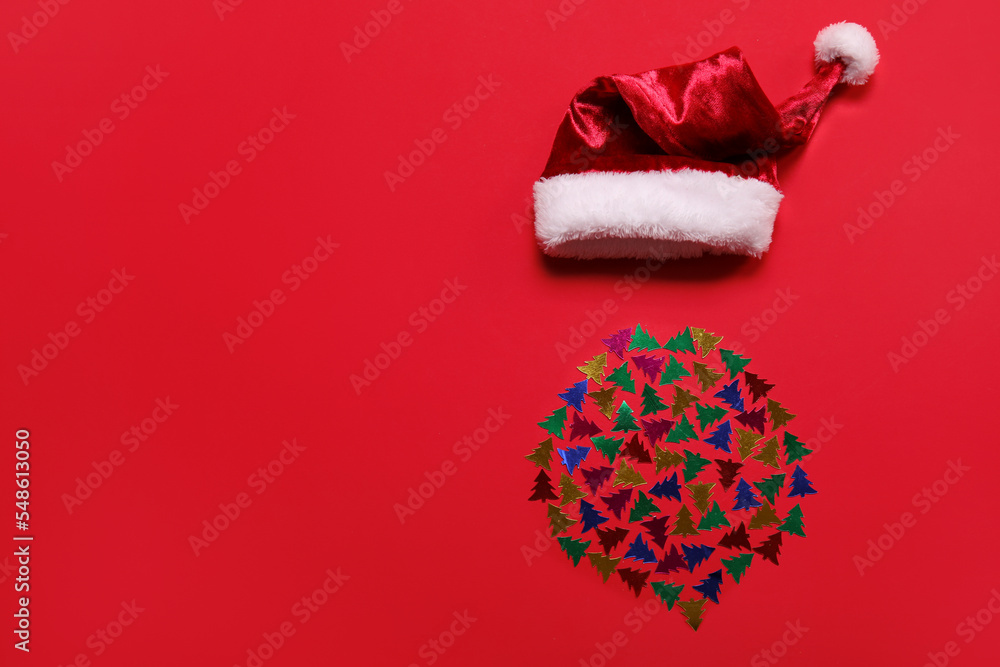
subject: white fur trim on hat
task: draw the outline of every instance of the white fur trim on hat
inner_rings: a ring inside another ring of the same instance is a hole
[[[847,66],[840,81],[853,85],[861,85],[866,83],[878,64],[880,56],[875,40],[868,30],[862,26],[854,23],[841,22],[830,25],[819,32],[814,43],[817,62],[831,62],[837,59],[842,60]]]
[[[621,172],[593,172],[559,175],[537,181],[534,185],[536,238],[546,253],[553,256],[582,258],[625,257],[662,259],[700,256],[704,254],[740,254],[759,257],[770,245],[775,218],[783,195],[773,186],[760,180],[727,175],[723,173],[683,169],[678,171]]]

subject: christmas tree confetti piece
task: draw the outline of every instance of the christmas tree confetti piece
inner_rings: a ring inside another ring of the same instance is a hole
[[[622,447],[625,438],[615,438],[603,436],[591,437],[591,442],[598,451],[599,451],[608,459],[609,463],[613,464]]]
[[[789,489],[788,497],[803,496],[818,493],[812,486],[806,474],[799,465],[797,465],[791,476],[792,481]]]
[[[689,329],[686,329],[670,339],[663,347],[668,350],[674,352],[688,352],[695,353],[694,343]]]
[[[678,362],[673,355],[669,355],[669,360],[661,374],[660,385],[665,385],[672,384],[685,377],[690,377],[691,373],[686,370],[681,362]]]
[[[632,357],[633,363],[639,372],[643,374],[652,384],[656,382],[664,365],[664,358],[644,355],[637,355]]]
[[[792,420],[795,416],[782,407],[778,402],[768,398],[767,403],[767,410],[769,414],[772,425],[775,429],[784,427],[788,422]]]
[[[720,357],[730,373],[730,379],[736,379],[739,373],[750,363],[750,359],[744,358],[730,350],[720,350]]]
[[[697,535],[698,531],[693,522],[691,513],[686,506],[682,505],[676,516],[676,521],[674,529],[670,533],[671,535],[688,536]]]
[[[664,558],[660,560],[655,571],[656,574],[668,574],[680,572],[688,569],[686,560],[678,550],[677,543],[670,544],[670,552],[665,554]]]
[[[745,381],[752,398],[751,403],[756,403],[759,398],[766,396],[769,391],[775,386],[768,383],[753,373],[748,372],[744,372]]]
[[[697,453],[684,449],[685,463],[683,472],[685,484],[689,482],[697,477],[705,467],[709,465],[711,461]]]
[[[532,495],[527,499],[530,501],[540,501],[557,500],[551,480],[544,470],[540,470],[538,475],[535,480],[535,484]]]
[[[602,341],[608,348],[610,352],[622,359],[631,342],[632,332],[632,328],[626,328],[618,331]]]
[[[667,405],[663,403],[659,395],[653,385],[647,385],[642,391],[642,408],[641,416],[645,416],[651,414],[655,414],[660,411],[666,409]]]
[[[686,485],[692,499],[694,505],[702,515],[707,512],[715,483],[692,483]]]
[[[615,424],[611,430],[626,433],[633,431],[639,431],[641,430],[636,421],[633,411],[626,401],[623,400],[617,411],[617,416],[615,419]]]
[[[786,462],[789,465],[796,461],[802,460],[806,456],[814,450],[807,449],[801,441],[795,436],[785,431],[784,436],[783,445],[787,459]]]
[[[576,522],[560,510],[558,506],[550,503],[548,513],[550,525],[553,537],[563,532]]]
[[[744,411],[744,404],[742,396],[738,388],[738,380],[735,380],[731,383],[724,386],[722,390],[714,394],[714,397],[718,398],[724,402],[730,409],[740,412]]]
[[[647,533],[652,543],[663,549],[668,539],[667,526],[669,519],[669,515],[662,515],[658,517],[644,521],[640,524]]]
[[[614,572],[618,564],[623,559],[619,558],[613,558],[601,553],[598,552],[594,553],[586,553],[593,567],[602,575],[605,584]]]
[[[692,425],[687,419],[687,415],[682,415],[680,422],[675,422],[673,427],[665,438],[665,442],[675,444],[691,440],[698,440]]]
[[[755,430],[759,433],[763,434],[765,428],[764,407],[748,412],[742,412],[736,415],[735,419],[746,428]]]
[[[562,400],[569,406],[571,406],[578,411],[582,411],[583,402],[588,390],[588,381],[585,379],[567,388],[563,393],[558,394],[558,398]]]
[[[704,598],[710,600],[714,603],[718,604],[718,597],[722,584],[722,569],[712,573],[706,578],[702,580],[700,584],[692,587],[696,591],[702,594]]]
[[[636,324],[635,333],[627,350],[645,350],[650,351],[658,349],[661,347],[655,338],[642,329],[641,324]]]
[[[626,560],[632,559],[644,563],[654,563],[658,562],[657,558],[652,550],[645,541],[641,533],[636,536],[635,541],[631,543],[628,550],[623,558]]]
[[[778,528],[778,530],[802,537],[806,537],[804,530],[803,519],[803,514],[799,505],[795,505],[789,512],[784,522]]]
[[[635,486],[647,484],[645,480],[637,470],[630,463],[622,462],[613,482],[613,486]]]
[[[698,344],[702,351],[702,357],[706,357],[711,351],[715,349],[717,345],[723,339],[722,335],[717,337],[701,328],[689,327],[690,334]]]
[[[731,459],[724,460],[720,459],[715,459],[719,476],[719,484],[725,492],[735,483],[737,475],[744,464],[735,462]]]
[[[605,482],[609,481],[614,472],[613,468],[604,466],[591,469],[581,469],[586,485],[589,487],[591,494],[596,496]]]
[[[752,552],[747,554],[740,554],[728,559],[722,559],[722,562],[727,571],[737,584],[739,583],[741,578],[752,561],[753,556]]]
[[[765,498],[773,505],[775,502],[775,497],[783,486],[786,475],[784,473],[772,475],[754,484]]]
[[[652,500],[641,491],[638,491],[636,500],[629,516],[629,522],[632,523],[641,521],[645,518],[651,516],[660,511],[658,507],[652,502]]]
[[[622,580],[630,589],[634,591],[636,597],[639,597],[651,573],[647,569],[646,571],[629,568],[622,568],[618,570]]]
[[[692,545],[682,544],[682,549],[684,552],[684,557],[687,562],[688,570],[693,572],[696,567],[707,561],[715,550],[714,548],[704,544],[700,544]]]
[[[541,442],[532,453],[526,456],[528,460],[533,462],[537,467],[543,467],[551,472],[551,457],[553,450],[553,443],[551,437]]]
[[[737,527],[723,536],[718,543],[718,546],[733,550],[743,549],[750,552],[752,549],[746,525],[741,522]]]
[[[705,364],[693,361],[692,366],[695,376],[700,384],[702,392],[706,392],[717,384],[717,382],[725,375],[710,368]]]
[[[682,415],[686,409],[699,399],[690,391],[675,385],[675,393],[673,398],[673,402],[671,406],[672,417],[676,417]]]
[[[578,446],[565,449],[557,448],[557,453],[562,463],[570,475],[572,475],[576,467],[580,465],[584,461],[592,448],[582,446]]]
[[[769,537],[759,546],[754,548],[753,551],[759,554],[776,565],[780,564],[777,558],[780,553],[780,549],[782,541],[781,532],[773,534]]]
[[[730,442],[731,444],[732,428],[728,420],[719,425],[704,441],[713,446],[716,450],[731,454]]]
[[[781,520],[770,504],[765,500],[748,523],[750,530],[758,530],[764,527],[768,527],[777,525],[781,523]]]
[[[614,370],[614,372],[607,376],[606,380],[616,385],[625,392],[636,393],[636,386],[626,362]]]
[[[556,410],[547,418],[538,424],[554,437],[563,438],[562,433],[567,415],[567,409],[565,406]]]
[[[697,420],[701,431],[705,432],[708,427],[722,419],[727,413],[727,409],[717,406],[713,406],[698,404],[694,407],[696,407]]]
[[[743,510],[747,510],[752,508],[761,506],[761,502],[753,491],[751,486],[746,482],[744,478],[741,478],[737,486],[734,509],[734,511]]]
[[[634,434],[625,446],[624,455],[634,460],[639,463],[651,463],[652,459],[648,451],[643,445],[639,438],[638,434]]]
[[[624,528],[619,527],[612,529],[595,528],[599,541],[606,555],[610,555],[612,551],[630,535],[630,531]],[[749,546],[746,548],[749,550]]]
[[[581,500],[580,505],[581,524],[582,526],[581,532],[585,533],[610,520],[599,512],[594,505],[585,500]]]
[[[574,567],[578,565],[583,556],[586,554],[586,550],[590,545],[590,541],[584,542],[568,537],[558,537],[557,540],[561,548],[573,562]]]
[[[564,473],[561,476],[559,484],[562,496],[560,503],[560,507],[573,503],[577,500],[586,497],[586,493],[582,492],[579,486],[574,482],[573,478]]]
[[[572,440],[580,438],[591,437],[601,433],[601,429],[594,423],[581,416],[579,412],[573,412],[573,421],[571,425],[569,439]]]
[[[727,518],[725,513],[720,507],[718,502],[713,502],[711,509],[704,515],[698,525],[699,531],[707,531],[724,526],[732,526]]]
[[[603,375],[607,360],[607,354],[603,353],[594,357],[593,359],[582,366],[577,368],[589,379],[600,385],[602,382]]]
[[[668,469],[679,465],[684,462],[683,456],[669,449],[662,449],[656,446],[655,450],[656,474],[659,474],[661,470]]]
[[[620,491],[614,492],[607,496],[600,497],[610,511],[614,513],[617,519],[621,519],[623,511],[631,499],[633,491],[631,487]]]
[[[772,467],[776,469],[780,469],[778,457],[778,442],[776,437],[771,437],[766,441],[758,452],[750,458],[761,462],[764,465]]]
[[[702,620],[703,607],[706,601],[704,598],[698,600],[678,601],[678,605],[681,609],[686,621],[691,628],[696,630],[700,627]]]
[[[668,435],[675,422],[671,420],[660,418],[655,418],[651,419],[640,419],[643,432],[650,444],[655,446],[661,439]]]
[[[758,435],[748,430],[743,430],[736,427],[736,433],[738,442],[737,449],[740,456],[744,461],[752,454],[756,447],[758,442],[763,439],[763,435]]]
[[[667,607],[668,611],[672,609],[682,591],[685,586],[672,584],[665,582],[655,581],[650,584],[654,592]]]
[[[593,399],[595,404],[599,407],[600,413],[609,419],[613,416],[615,411],[614,398],[616,387],[606,387],[604,389],[588,393],[588,396]]]
[[[659,498],[667,500],[681,500],[680,489],[677,472],[674,472],[672,476],[656,483],[650,490],[650,494]]]

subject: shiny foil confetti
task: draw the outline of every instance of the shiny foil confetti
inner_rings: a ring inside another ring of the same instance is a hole
[[[774,385],[751,366],[751,359],[726,348],[724,338],[702,328],[689,327],[663,336],[639,324],[610,332],[573,373],[561,379],[541,417],[538,434],[525,457],[530,464],[529,501],[544,504],[544,519],[571,567],[593,571],[593,575],[635,597],[651,595],[697,631],[714,606],[726,602],[727,593],[754,572],[778,564],[808,532],[802,506],[817,489],[804,468],[812,449],[788,427],[797,416],[780,401]]]

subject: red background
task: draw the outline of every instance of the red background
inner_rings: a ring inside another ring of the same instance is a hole
[[[238,665],[286,620],[296,629],[266,665],[398,664],[601,664],[594,647],[621,631],[628,639],[608,664],[768,664],[760,651],[774,648],[784,664],[921,664],[954,640],[956,665],[992,665],[1000,646],[1000,622],[963,635],[956,625],[985,607],[997,586],[995,517],[997,280],[960,307],[948,293],[969,280],[998,247],[989,160],[996,146],[995,2],[908,3],[912,16],[890,3],[608,2],[563,3],[567,19],[550,25],[552,3],[409,2],[349,63],[340,46],[387,3],[243,3],[221,16],[210,0],[152,5],[116,0],[68,2],[28,39],[10,39],[40,7],[34,0],[13,0],[2,7],[5,213],[0,230],[3,328],[2,427],[7,443],[0,474],[4,541],[13,546],[14,430],[31,429],[32,652],[24,656],[4,632],[3,664],[69,665],[81,654],[94,665]],[[634,628],[632,595],[550,549],[528,565],[522,550],[547,526],[540,506],[525,502],[535,474],[523,458],[540,439],[538,426],[584,361],[604,349],[595,335],[564,360],[557,348],[610,299],[614,309],[600,333],[641,323],[665,338],[689,323],[725,335],[724,347],[740,343],[797,418],[798,437],[824,443],[807,470],[819,490],[806,511],[807,538],[784,550],[780,569],[757,564],[694,634],[674,610]],[[871,28],[884,59],[869,86],[838,93],[809,145],[781,163],[784,203],[765,259],[715,258],[672,262],[631,293],[623,287],[641,263],[547,261],[521,218],[569,97],[595,75],[665,66],[700,35],[702,56],[739,44],[774,101],[794,93],[811,75],[812,39],[820,27],[847,18]],[[231,354],[223,336],[276,288],[288,299]],[[178,208],[232,159],[241,167],[226,188],[186,224]],[[197,556],[188,540],[242,492],[253,502]],[[862,577],[854,560],[908,510],[917,521]],[[391,191],[384,174],[439,127],[447,140]],[[115,127],[61,182],[51,166],[105,118]],[[447,460],[456,470],[404,524],[393,509]],[[39,373],[23,381],[19,369],[72,319],[81,330]],[[294,438],[305,449],[259,496],[248,479]],[[167,397],[179,407],[132,453],[119,439]],[[359,394],[350,380],[404,331],[413,341]],[[295,292],[281,277],[327,237],[339,246]],[[251,163],[238,147],[285,107],[295,117]],[[323,584],[328,568],[350,577],[304,624],[291,608]],[[70,514],[63,498],[117,450],[124,461]],[[853,243],[845,229],[899,179],[904,193]],[[924,515],[912,500],[958,460],[970,468]],[[482,425],[494,407],[511,417],[466,461],[452,447]],[[940,308],[948,318],[907,363],[893,367],[889,358]],[[77,305],[98,295],[121,267],[136,278],[88,323]],[[111,105],[158,65],[167,76],[122,120]],[[91,639],[133,601],[144,610],[100,656]],[[960,137],[915,181],[906,164],[949,128]],[[443,115],[491,76],[500,86],[458,125]],[[448,279],[468,287],[421,331],[419,310],[440,295]],[[476,620],[442,655],[425,646],[466,610]],[[13,627],[14,576],[0,557],[3,627]],[[782,645],[787,621],[809,628],[794,645]],[[775,315],[776,290],[791,290],[794,305]],[[717,37],[707,31],[726,9],[733,13]]]

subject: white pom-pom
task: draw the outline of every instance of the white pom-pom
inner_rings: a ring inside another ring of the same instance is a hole
[[[839,59],[847,66],[840,82],[856,85],[865,84],[875,69],[880,57],[875,40],[866,28],[854,23],[841,22],[828,26],[819,32],[814,44],[817,62],[830,62]]]

